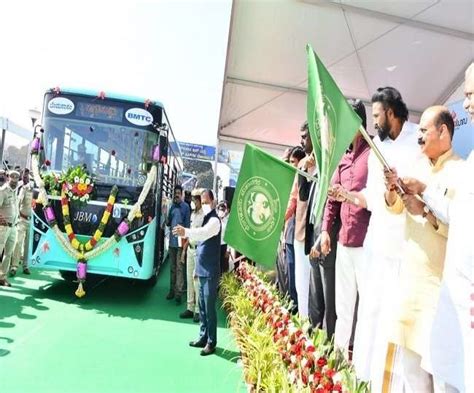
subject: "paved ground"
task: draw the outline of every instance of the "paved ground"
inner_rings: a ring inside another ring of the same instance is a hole
[[[237,364],[238,353],[230,331],[225,326],[225,317],[223,313],[219,313],[218,347],[217,354],[204,358],[199,355],[199,350],[188,346],[188,342],[198,336],[198,324],[177,318],[185,306],[176,306],[174,302],[165,300],[168,282],[167,265],[156,287],[150,291],[128,281],[115,279],[95,280],[88,286],[86,297],[80,300],[74,296],[76,285],[64,281],[55,273],[41,271],[29,276],[19,276],[12,281],[13,287],[8,289],[0,289],[0,391],[5,392],[63,393],[180,392],[245,392],[241,369]]]

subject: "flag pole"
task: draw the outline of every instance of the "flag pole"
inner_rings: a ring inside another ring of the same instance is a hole
[[[378,148],[375,144],[370,136],[363,126],[361,125],[359,129],[360,132],[369,145],[370,147],[373,151],[377,158],[385,169],[391,172],[390,166]]]
[[[319,179],[315,177],[302,170],[298,168],[295,168],[296,172],[301,175],[305,177],[309,180],[315,182],[319,181],[317,180]]]
[[[369,145],[379,161],[387,172],[393,173],[392,172],[391,168],[386,160],[365,129],[362,125],[361,125],[359,129],[360,132]],[[403,184],[401,180],[399,179],[397,186],[398,188],[398,192],[402,194],[405,193],[404,185]]]

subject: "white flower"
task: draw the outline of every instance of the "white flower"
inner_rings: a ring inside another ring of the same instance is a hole
[[[84,184],[84,179],[80,178],[82,179],[79,179],[79,183],[82,184]]]
[[[332,378],[334,384],[338,382],[341,382],[342,383],[343,378],[341,373],[340,372],[336,372]]]
[[[74,179],[75,184],[76,183],[79,183],[79,178],[77,175]]]
[[[85,194],[84,197],[85,200],[88,200],[89,199],[89,195],[87,194]]]
[[[88,178],[86,178],[85,183],[85,184],[89,185],[91,182],[92,181]]]

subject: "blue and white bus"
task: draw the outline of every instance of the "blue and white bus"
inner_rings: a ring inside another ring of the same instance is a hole
[[[134,97],[75,89],[63,89],[55,88],[45,93],[42,117],[41,176],[65,173],[71,167],[81,166],[93,177],[94,191],[86,203],[69,203],[69,214],[65,224],[61,198],[58,192],[48,192],[49,205],[53,209],[58,228],[67,240],[66,225],[70,223],[75,236],[82,244],[93,237],[104,215],[112,188],[116,186],[118,191],[106,225],[97,246],[113,236],[122,221],[136,202],[143,188],[152,165],[158,166],[156,180],[141,206],[141,214],[131,222],[129,230],[114,246],[87,261],[87,273],[144,280],[154,286],[161,265],[167,253],[167,242],[166,213],[171,202],[173,189],[182,171],[182,161],[178,151],[173,151],[169,143],[175,140],[164,108],[161,103]],[[30,235],[29,258],[31,268],[58,270],[64,278],[72,280],[76,278],[76,261],[67,251],[50,224],[41,205],[34,206]],[[152,156],[158,150],[160,160],[152,160]]]

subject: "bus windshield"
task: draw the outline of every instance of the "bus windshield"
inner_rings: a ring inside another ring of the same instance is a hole
[[[44,123],[45,132],[44,139],[45,156],[50,157],[50,170],[57,172],[66,172],[68,168],[83,164],[90,174],[94,176],[96,183],[111,184],[136,187],[143,186],[149,167],[150,157],[153,146],[158,143],[158,134],[141,128],[128,127],[120,124],[111,124],[95,121],[70,118],[46,117]]]

